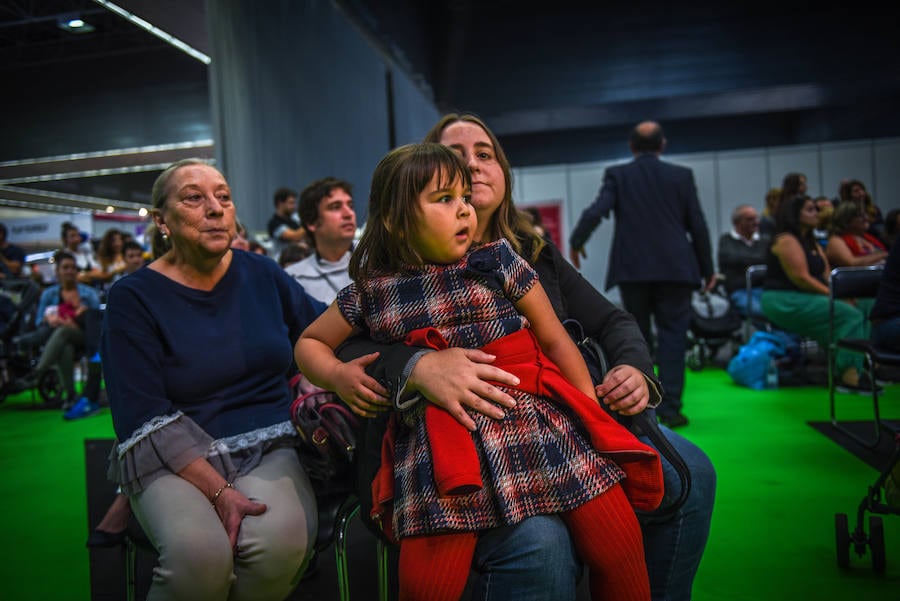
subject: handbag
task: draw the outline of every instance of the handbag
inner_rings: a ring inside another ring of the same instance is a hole
[[[352,469],[356,451],[359,420],[335,393],[315,386],[303,374],[297,374],[289,382],[295,398],[290,407],[290,419],[301,439],[300,452],[302,462],[310,478],[334,487],[352,489]]]
[[[665,520],[671,517],[681,509],[690,494],[691,484],[691,474],[686,462],[660,429],[655,417],[655,412],[643,411],[633,416],[623,416],[610,411],[601,403],[604,408],[618,421],[631,430],[634,434],[646,436],[659,453],[673,466],[679,478],[680,488],[678,496],[670,502],[666,502],[665,497],[662,504],[652,512],[641,514]],[[581,323],[574,319],[566,319],[563,324],[585,360],[594,385],[601,383],[610,366],[600,345],[595,339],[585,335]]]

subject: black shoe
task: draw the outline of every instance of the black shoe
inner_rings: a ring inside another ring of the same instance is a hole
[[[90,548],[105,548],[120,546],[124,541],[126,534],[125,530],[117,533],[113,533],[97,529],[94,529],[91,533],[85,545]]]
[[[689,421],[687,417],[678,411],[677,413],[671,414],[657,414],[658,421],[669,428],[672,429],[688,425]]]

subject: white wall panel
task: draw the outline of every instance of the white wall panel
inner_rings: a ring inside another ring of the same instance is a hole
[[[816,194],[823,189],[820,173],[819,158],[819,149],[817,145],[804,145],[802,146],[793,146],[768,149],[768,162],[769,184],[767,188],[776,187],[780,188],[784,177],[789,173],[803,173],[807,178],[809,193]]]
[[[874,179],[873,184],[867,186],[876,204],[885,215],[893,208],[900,208],[900,139],[880,140],[874,143]]]
[[[747,151],[721,152],[717,154],[717,180],[718,184],[717,197],[719,205],[719,218],[717,224],[710,221],[709,225],[715,244],[721,234],[731,230],[731,215],[735,207],[744,204],[752,205],[761,213],[764,208],[766,191],[770,188],[767,184],[766,153],[764,149],[752,149]]]
[[[854,179],[862,181],[868,189],[872,185],[874,178],[874,169],[872,144],[866,140],[859,142],[837,143],[822,146],[821,157],[823,188],[819,189],[810,189],[809,193],[813,196],[824,195],[835,199],[838,195],[840,181],[844,179]]]

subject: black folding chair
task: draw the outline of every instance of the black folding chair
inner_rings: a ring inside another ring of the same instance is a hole
[[[875,366],[900,366],[900,354],[876,347],[869,339],[835,339],[834,312],[835,304],[838,300],[860,298],[875,298],[884,272],[883,266],[867,266],[865,267],[839,267],[832,270],[830,277],[828,374],[830,412],[831,422],[836,428],[866,447],[874,448],[880,443],[883,430],[887,429],[891,431],[881,420],[879,405],[879,387],[875,384]],[[835,371],[835,356],[838,349],[864,355],[864,373],[868,374],[872,387],[871,395],[874,415],[874,438],[868,439],[858,435],[839,424],[836,413],[835,393],[837,384],[837,375]]]
[[[763,321],[752,315],[751,306],[752,290],[762,286],[767,272],[767,266],[764,264],[749,265],[745,271],[745,285],[747,301],[747,311],[744,317],[743,334],[743,343],[746,344],[752,335],[754,328],[769,331],[772,329],[771,324],[767,321]]]

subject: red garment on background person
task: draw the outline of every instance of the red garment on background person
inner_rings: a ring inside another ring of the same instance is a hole
[[[858,242],[855,235],[851,234],[843,234],[841,237],[847,245],[851,252],[855,256],[864,256],[872,252],[867,249],[863,249]],[[874,246],[876,250],[886,251],[885,245],[875,236],[867,232],[862,235],[865,240]]]

